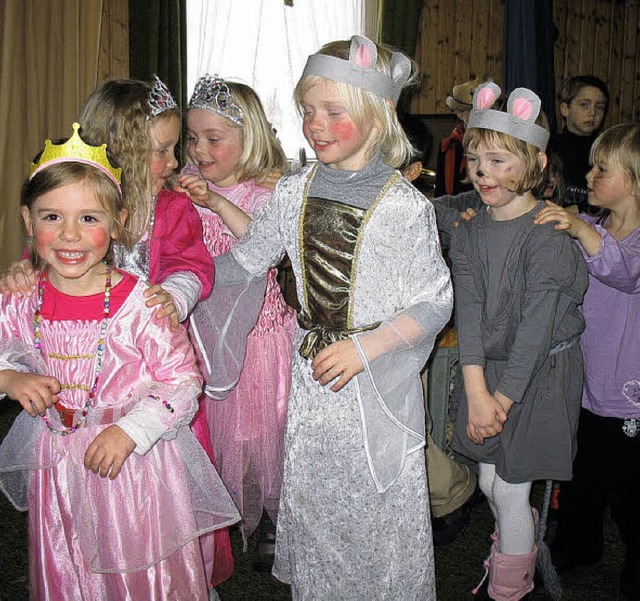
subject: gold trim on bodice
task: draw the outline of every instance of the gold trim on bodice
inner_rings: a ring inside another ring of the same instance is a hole
[[[309,197],[308,192],[315,168],[307,179],[299,224],[299,247],[304,305],[298,316],[299,326],[308,331],[303,340],[299,350],[303,357],[312,359],[320,351],[336,341],[346,339],[351,335],[378,327],[379,322],[356,329],[353,324],[353,307],[356,273],[363,232],[367,223],[376,207],[398,176],[394,174],[383,188],[368,210],[324,198]]]

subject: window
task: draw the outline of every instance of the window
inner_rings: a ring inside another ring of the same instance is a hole
[[[374,24],[369,29],[375,28],[374,14],[377,0],[294,0],[293,6],[285,6],[284,0],[187,0],[187,93],[191,94],[198,78],[207,73],[248,84],[258,93],[268,118],[275,129],[286,153],[291,158],[297,157],[300,148],[305,148],[307,153],[311,152],[302,136],[301,119],[293,101],[293,90],[303,70],[307,57],[329,41],[349,38],[354,34],[365,33],[365,22]]]

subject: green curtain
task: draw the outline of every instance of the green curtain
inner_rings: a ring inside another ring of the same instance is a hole
[[[155,73],[165,82],[174,95],[181,109],[186,108],[187,100],[186,75],[186,0],[129,0],[129,33],[130,77],[151,82]]]
[[[381,5],[379,30],[380,30],[380,42],[396,47],[406,53],[409,57],[414,58],[416,53],[416,48],[419,31],[421,14],[424,4],[424,0],[380,0]],[[415,90],[411,89],[403,91],[397,106],[399,112],[410,112],[411,99]]]
[[[380,42],[399,48],[412,58],[415,56],[422,9],[424,5],[424,0],[381,0]]]

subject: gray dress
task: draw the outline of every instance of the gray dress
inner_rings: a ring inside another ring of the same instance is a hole
[[[308,168],[283,179],[267,207],[252,223],[247,234],[232,251],[234,259],[257,276],[286,249],[292,263],[302,308],[294,353],[285,442],[284,478],[277,528],[277,543],[274,576],[291,584],[293,599],[388,600],[435,600],[435,583],[424,450],[424,432],[405,437],[407,428],[394,429],[399,422],[388,415],[376,425],[364,407],[374,398],[370,392],[383,389],[385,381],[366,386],[376,379],[375,361],[337,393],[313,380],[310,359],[318,340],[329,342],[337,329],[353,338],[358,331],[375,332],[378,323],[406,307],[426,306],[425,341],[416,355],[414,373],[402,380],[412,401],[402,406],[425,428],[419,373],[437,334],[449,317],[452,299],[449,276],[439,251],[433,208],[411,185],[377,160],[361,173],[329,172],[320,164],[314,177]],[[380,460],[380,440],[372,440],[371,430],[382,423],[393,439],[381,441],[392,449],[397,441],[403,441],[397,469],[381,491],[376,475],[376,449]],[[336,296],[325,295],[325,278],[333,278],[342,288]],[[309,210],[316,211],[313,228],[304,220]],[[358,197],[345,198],[348,189],[361,191]],[[315,175],[329,185],[312,186]],[[328,199],[333,177],[338,191]],[[331,236],[331,227],[343,229],[342,235]],[[385,373],[389,381],[400,369]]]
[[[526,482],[538,479],[570,480],[580,404],[582,377],[582,360],[578,339],[585,325],[579,309],[587,284],[586,266],[575,244],[565,233],[555,230],[552,224],[539,226],[533,224],[534,215],[544,206],[540,203],[531,212],[510,221],[495,221],[484,211],[471,221],[461,223],[454,232],[449,255],[452,259],[461,365],[483,365],[489,391],[498,390],[515,401],[501,433],[476,446],[467,436],[468,407],[466,402],[461,405],[457,418],[453,445],[457,451],[477,461],[494,464],[498,475],[509,483]]]

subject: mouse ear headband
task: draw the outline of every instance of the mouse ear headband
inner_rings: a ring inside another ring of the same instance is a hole
[[[411,74],[411,61],[402,52],[393,52],[390,65],[391,75],[375,70],[378,54],[376,45],[366,37],[355,34],[351,39],[350,55],[348,60],[322,54],[314,54],[309,57],[301,77],[310,76],[318,76],[335,81],[339,81],[370,92],[382,98],[397,102],[402,89],[407,82]]]
[[[508,99],[506,112],[490,109],[500,95],[501,89],[494,82],[485,82],[476,88],[473,99],[473,108],[470,113],[466,129],[475,128],[494,130],[511,136],[536,146],[540,151],[545,151],[550,135],[549,131],[534,123],[540,112],[541,104],[540,98],[531,90],[524,88],[518,88],[513,91]]]

